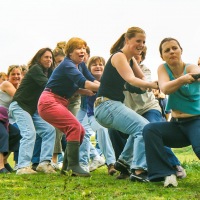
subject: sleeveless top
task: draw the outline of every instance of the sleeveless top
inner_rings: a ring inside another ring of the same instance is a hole
[[[182,85],[178,90],[171,94],[169,94],[168,101],[166,108],[166,111],[171,110],[177,110],[182,112],[185,113],[193,115],[200,115],[200,82],[196,81],[194,83]],[[175,79],[168,65],[165,62],[164,66],[170,78],[170,80],[174,80]],[[184,70],[184,74],[187,74],[186,69],[189,64],[186,64]]]
[[[106,97],[112,100],[119,101],[123,102],[125,97],[123,93],[125,81],[120,75],[117,71],[115,67],[112,65],[111,60],[111,59],[114,54],[109,58],[109,59],[107,62],[102,76],[100,82],[101,83],[97,94],[97,97],[104,96],[102,97]]]
[[[8,94],[5,92],[1,90],[0,91],[0,106],[2,106],[8,109],[10,104],[12,101],[13,97],[12,97]]]

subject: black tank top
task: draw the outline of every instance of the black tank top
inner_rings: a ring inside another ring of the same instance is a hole
[[[125,81],[120,75],[117,71],[115,67],[114,68],[111,62],[111,59],[114,54],[109,58],[109,59],[107,62],[100,82],[101,82],[97,95],[97,97],[102,97],[100,96],[106,97],[112,100],[124,102],[124,97],[125,99],[124,93],[123,95]]]

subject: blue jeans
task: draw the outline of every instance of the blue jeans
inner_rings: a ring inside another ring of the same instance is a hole
[[[142,115],[145,118],[150,122],[162,122],[166,121],[163,117],[161,112],[160,112],[157,110],[152,109],[148,111]],[[169,161],[170,162],[172,166],[180,165],[180,162],[171,149],[171,148],[165,146],[165,149],[167,153]]]
[[[107,101],[103,102],[98,106],[94,109],[95,117],[98,122],[103,126],[107,128],[113,128],[124,133],[129,135],[128,141],[127,142],[122,153],[123,156],[128,158],[128,160],[131,159],[134,151],[134,158],[135,164],[134,169],[146,169],[147,167],[146,162],[146,158],[144,144],[142,133],[143,127],[147,124],[149,123],[146,119],[141,116],[134,111],[127,107],[122,103],[118,101],[110,100]],[[127,152],[126,149],[130,149]]]
[[[78,120],[82,125],[85,130],[85,133],[83,141],[81,145],[80,144],[79,155],[79,162],[83,164],[84,165],[88,165],[89,163],[90,158],[93,158],[99,155],[97,151],[93,145],[92,144],[90,140],[90,138],[93,133],[93,132],[88,122],[88,119],[86,110],[82,108],[81,107],[77,114],[77,116],[76,116]]]
[[[166,120],[162,117],[162,116],[161,112],[157,110],[151,109],[143,114],[142,116],[148,120],[150,122],[162,122]],[[133,156],[133,160],[129,159],[131,158],[126,156],[126,155],[131,154],[132,150],[131,148],[129,149],[124,149],[123,153],[122,154],[119,158],[119,159],[123,160],[128,163],[131,167],[131,168],[135,168],[136,166],[136,162]],[[178,159],[174,154],[171,149],[172,148],[166,147],[165,147],[168,157],[169,160],[172,166],[180,165],[180,163]],[[130,144],[133,143],[134,138],[128,138],[127,142],[131,143]],[[134,153],[133,151],[133,153],[132,156]],[[131,145],[127,145],[129,146]]]
[[[197,119],[189,119],[188,121],[178,122],[157,122],[151,123],[145,126],[143,130],[143,134],[145,142],[145,146],[147,158],[148,170],[149,179],[152,181],[160,181],[164,179],[164,177],[168,176],[172,174],[176,174],[175,170],[172,166],[168,159],[168,157],[164,145],[173,148],[180,148],[185,147],[191,145],[196,155],[200,160],[200,117]]]
[[[89,119],[88,117],[90,125],[94,132],[96,132],[99,145],[102,152],[105,157],[107,165],[114,164],[116,161],[115,154],[110,138],[108,133],[108,129],[100,125],[96,120],[94,116],[90,116]]]
[[[15,119],[18,126],[19,127],[22,138],[20,141],[19,154],[18,163],[18,167],[21,168],[30,166],[33,153],[34,146],[35,144],[36,134],[38,134],[42,139],[41,153],[40,158],[40,162],[47,160],[51,161],[52,157],[54,148],[55,140],[55,128],[40,117],[37,111],[32,116],[27,112],[20,107],[16,101],[15,101],[10,104],[9,111],[12,117]]]
[[[39,137],[39,135],[36,135],[36,138],[34,148],[33,154],[31,162],[33,163],[37,163],[36,164],[40,162],[40,155],[41,151],[42,139],[43,138]]]

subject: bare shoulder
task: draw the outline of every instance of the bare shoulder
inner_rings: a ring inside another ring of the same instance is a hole
[[[7,89],[8,88],[13,87],[12,83],[11,83],[8,81],[3,81],[1,85],[0,86],[1,90],[3,91]]]
[[[200,67],[194,64],[190,64],[186,66],[186,69],[187,73],[200,73]]]

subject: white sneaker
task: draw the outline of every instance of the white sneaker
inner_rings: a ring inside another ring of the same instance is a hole
[[[15,164],[14,169],[13,167],[13,171],[17,171],[18,169],[18,164]]]
[[[175,175],[173,174],[169,176],[167,176],[165,177],[164,186],[165,187],[172,186],[177,187],[178,183]]]
[[[51,164],[55,171],[56,169],[56,171],[60,170],[60,168],[58,164],[59,163],[53,163],[55,162],[51,161]]]
[[[37,165],[36,171],[41,172],[47,173],[48,174],[52,173],[56,173],[56,172],[52,166],[50,162],[48,162],[44,161],[44,162],[39,163],[38,167]]]
[[[177,178],[183,179],[184,178],[187,176],[185,169],[181,166],[180,165],[178,166],[177,164],[176,169],[176,174]]]
[[[80,166],[84,171],[89,172],[91,172],[89,170],[89,166],[82,163],[79,163]]]
[[[89,167],[89,170],[90,172],[93,171],[102,166],[105,165],[105,159],[101,156],[97,156],[99,157],[95,157],[92,161]]]
[[[22,168],[18,168],[16,173],[17,175],[28,174],[36,174],[38,173],[30,168],[32,167],[24,167]]]

